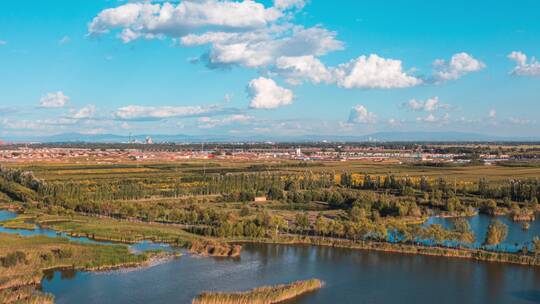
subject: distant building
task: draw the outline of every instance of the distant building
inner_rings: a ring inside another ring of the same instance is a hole
[[[266,196],[261,196],[259,197],[255,197],[254,201],[257,202],[266,202],[267,200]]]
[[[152,145],[150,144],[153,144],[153,141],[151,137],[149,136],[147,137],[146,138],[146,142],[145,140],[146,144]]]

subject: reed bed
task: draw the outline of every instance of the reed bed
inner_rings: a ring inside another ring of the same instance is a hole
[[[323,287],[323,281],[316,279],[309,279],[311,280],[297,281],[292,283],[273,286],[266,286],[253,289],[249,291],[243,292],[224,293],[220,292],[205,292],[196,297],[192,302],[192,304],[270,304],[282,302],[319,289]]]

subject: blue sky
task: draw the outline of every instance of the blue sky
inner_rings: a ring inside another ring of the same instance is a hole
[[[445,2],[412,0],[378,1],[321,1],[317,0],[235,1],[200,0],[180,1],[36,1],[3,1],[0,11],[0,138],[34,135],[49,135],[70,132],[129,134],[149,133],[172,134],[284,135],[324,134],[331,135],[361,135],[379,131],[457,131],[509,136],[539,136],[540,63],[533,57],[540,56],[540,3],[536,1],[459,1]]]

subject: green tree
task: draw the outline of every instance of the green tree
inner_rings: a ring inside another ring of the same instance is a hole
[[[366,213],[365,209],[363,209],[357,206],[353,206],[350,211],[350,217],[352,221],[357,222],[366,217]]]
[[[309,228],[309,219],[306,213],[300,213],[296,215],[295,220],[296,225],[302,234]]]
[[[324,237],[328,232],[329,224],[327,220],[321,215],[319,214],[316,220],[315,225],[315,233],[316,231],[317,235],[322,236]]]
[[[276,187],[271,187],[268,191],[268,198],[271,200],[280,200],[284,198],[284,192],[280,189]]]

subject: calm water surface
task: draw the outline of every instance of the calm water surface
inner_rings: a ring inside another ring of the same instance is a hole
[[[316,277],[325,280],[325,288],[289,303],[493,303],[540,303],[540,271],[535,268],[464,260],[381,253],[340,249],[303,246],[265,245],[249,245],[245,246],[241,258],[237,260],[192,257],[184,256],[171,262],[150,268],[126,272],[114,272],[102,274],[90,273],[77,273],[62,277],[59,272],[52,278],[43,281],[43,291],[54,293],[57,303],[188,303],[203,290],[236,291],[267,284],[275,284]]]
[[[522,228],[522,222],[514,222],[509,218],[505,216],[493,217],[482,214],[477,215],[477,216],[466,218],[470,224],[472,231],[475,233],[476,241],[473,245],[475,247],[479,247],[484,241],[488,227],[492,220],[498,220],[508,225],[508,237],[498,248],[509,251],[519,251],[523,245],[530,243],[534,236],[540,236],[540,219],[533,222],[529,222],[530,227],[527,231]],[[424,225],[441,224],[442,226],[447,228],[452,227],[452,219],[446,218],[430,218]]]
[[[321,247],[249,244],[245,245],[240,259],[199,258],[187,255],[173,261],[149,268],[103,273],[73,272],[57,272],[48,275],[43,282],[42,290],[54,294],[57,303],[190,303],[193,297],[205,290],[226,291],[244,290],[263,285],[284,283],[302,279],[317,278],[325,280],[325,288],[289,303],[438,303],[540,303],[540,268],[503,264],[478,262],[466,260],[394,254]],[[511,226],[509,242],[529,241],[538,229],[538,222],[534,222],[528,232],[521,231],[518,225]],[[491,218],[471,218],[471,226],[478,231],[485,230]],[[133,245],[131,249],[141,251],[163,245],[147,243]],[[0,220],[9,218],[14,215],[0,211]],[[431,219],[433,223],[450,224],[446,219]]]

